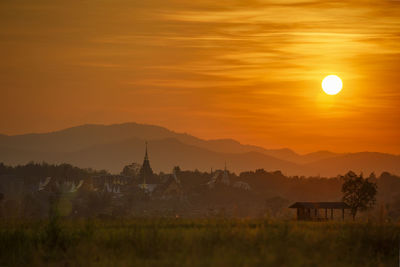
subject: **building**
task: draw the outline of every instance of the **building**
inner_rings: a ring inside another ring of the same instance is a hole
[[[214,172],[214,174],[209,182],[207,182],[207,186],[212,189],[216,187],[217,184],[222,184],[226,186],[230,186],[231,183],[229,178],[229,174],[226,167],[226,163],[223,171],[218,170]],[[213,174],[212,171],[211,174]]]
[[[341,210],[342,216],[342,220],[344,220],[345,214],[345,210],[350,208],[346,203],[342,202],[297,202],[288,207],[297,209],[297,219],[300,220],[322,221],[325,220],[334,219],[334,210]],[[329,212],[330,216],[327,216]]]
[[[229,186],[230,185],[230,181],[226,165],[226,161],[225,163],[224,170],[221,181],[222,181],[222,183]]]
[[[70,193],[74,193],[78,191],[80,189],[84,182],[84,180],[82,180],[76,181],[75,179],[59,178],[49,177],[45,177],[47,178],[42,179],[39,181],[38,190],[40,192],[45,192],[43,191],[54,193],[63,194]]]
[[[252,190],[249,184],[245,182],[241,181],[236,181],[233,185],[234,189],[235,188],[241,189],[246,191],[250,191]]]
[[[158,185],[158,182],[156,176],[155,176],[151,167],[148,155],[147,142],[146,143],[144,160],[141,168],[139,172],[139,178],[141,182],[139,185],[139,189],[140,188],[147,193],[151,194]]]
[[[167,199],[175,197],[182,197],[183,193],[183,190],[182,185],[180,180],[177,176],[176,170],[174,168],[172,176],[170,175],[166,182],[163,185],[161,189],[162,190],[161,195],[162,193],[162,198]]]

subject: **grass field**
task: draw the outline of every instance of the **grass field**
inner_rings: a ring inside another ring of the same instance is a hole
[[[54,219],[49,221],[27,222],[2,222],[0,233],[0,266],[184,266],[354,266],[398,266],[400,226],[392,224],[344,223],[292,222],[245,219],[139,219],[125,220],[65,221]]]

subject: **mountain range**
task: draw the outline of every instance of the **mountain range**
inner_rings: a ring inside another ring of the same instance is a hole
[[[174,166],[178,165],[183,169],[207,171],[211,169],[223,169],[226,162],[228,170],[236,172],[247,171],[262,168],[268,171],[274,171],[278,170],[287,175],[322,176],[330,177],[345,173],[350,170],[357,172],[364,172],[367,176],[371,172],[378,174],[385,171],[395,174],[400,174],[400,155],[371,152],[347,153],[335,153],[327,151],[320,151],[302,155],[288,148],[278,149],[268,149],[258,146],[241,144],[240,142],[230,139],[204,140],[185,133],[178,133],[159,126],[132,123],[109,125],[99,125],[89,124],[47,133],[15,135],[0,135],[0,162],[11,165],[24,164],[30,161],[54,163],[68,163],[84,168],[105,169],[113,173],[119,173],[124,166],[133,162],[142,163],[145,149],[145,141],[148,141],[148,148],[151,165],[155,171],[170,172]]]

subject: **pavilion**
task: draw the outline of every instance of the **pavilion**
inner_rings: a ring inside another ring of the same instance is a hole
[[[351,209],[346,203],[342,202],[297,202],[288,207],[297,209],[297,220],[305,220],[320,221],[325,220],[334,219],[334,210],[342,210],[342,220],[344,220],[345,213],[345,209]],[[328,209],[330,212],[330,219],[328,216]]]

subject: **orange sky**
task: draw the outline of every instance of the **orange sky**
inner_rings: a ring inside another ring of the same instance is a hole
[[[260,145],[268,148],[289,147],[299,152],[308,152],[324,149],[341,152],[362,151],[377,151],[400,154],[400,1],[378,0],[320,1],[269,1],[161,0],[65,1],[19,0],[0,2],[0,133],[13,134],[50,131],[86,123],[117,123],[131,121],[161,125],[176,131],[189,133],[204,138],[233,138],[245,143]],[[328,74],[336,74],[342,78],[344,85],[342,92],[335,96],[325,95],[321,89],[321,79]]]

